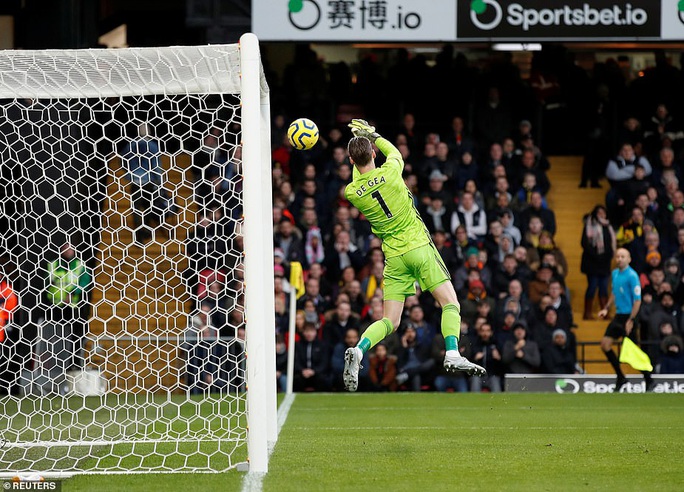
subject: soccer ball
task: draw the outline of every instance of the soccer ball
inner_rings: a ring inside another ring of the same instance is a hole
[[[288,138],[293,147],[298,150],[309,150],[317,143],[319,136],[319,131],[317,125],[309,119],[305,118],[300,118],[293,121],[290,125],[287,132]]]

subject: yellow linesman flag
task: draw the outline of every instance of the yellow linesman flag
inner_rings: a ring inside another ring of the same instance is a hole
[[[299,299],[305,292],[305,288],[303,275],[303,271],[301,263],[297,262],[291,262],[290,267],[291,270],[290,275],[290,283],[292,287],[296,289],[296,298]]]
[[[651,372],[653,369],[649,356],[628,337],[624,337],[620,354],[619,361],[623,363],[627,363],[635,369],[641,371],[647,371]]]

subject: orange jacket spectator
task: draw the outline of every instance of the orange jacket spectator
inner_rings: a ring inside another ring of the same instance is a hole
[[[0,284],[0,343],[4,341],[5,337],[5,328],[11,319],[11,315],[17,306],[18,302],[17,298],[8,281],[4,280]]]

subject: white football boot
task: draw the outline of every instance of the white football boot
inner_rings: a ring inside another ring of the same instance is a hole
[[[455,356],[449,355],[445,355],[444,366],[445,370],[450,373],[463,372],[471,376],[484,376],[487,374],[484,368],[471,362],[460,354]]]
[[[352,392],[356,391],[358,387],[358,376],[359,372],[362,367],[360,363],[363,356],[361,350],[356,347],[346,349],[344,358],[345,364],[343,374],[343,381],[346,390]]]

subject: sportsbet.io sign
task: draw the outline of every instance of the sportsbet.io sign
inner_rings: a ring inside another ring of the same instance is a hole
[[[397,42],[482,41],[606,40],[621,41],[656,40],[684,40],[684,0],[632,0],[625,2],[606,0],[521,0],[517,1],[491,0],[252,0],[252,29],[263,41],[393,41]]]
[[[517,2],[506,2],[499,0],[474,0],[470,2],[458,2],[458,27],[457,32],[460,39],[476,39],[491,38],[525,40],[560,38],[568,39],[603,38],[613,39],[624,38],[658,38],[660,33],[661,4],[652,0],[633,0],[629,2],[593,1],[594,2],[568,0],[553,2],[538,0],[528,0]]]
[[[505,391],[510,392],[540,392],[566,394],[586,393],[591,394],[612,393],[615,387],[616,375],[536,375],[508,374],[505,379]],[[655,384],[653,392],[658,393],[684,393],[684,375],[653,375]],[[627,383],[621,388],[620,393],[644,393],[646,389],[643,377],[630,375],[627,379]]]

